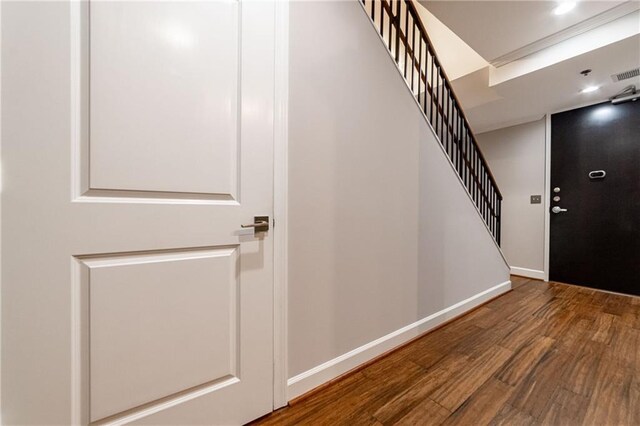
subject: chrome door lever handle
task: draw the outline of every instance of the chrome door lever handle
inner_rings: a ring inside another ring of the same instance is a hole
[[[556,214],[563,212],[567,212],[569,210],[565,209],[564,209],[558,206],[555,206],[552,208],[552,212]]]
[[[264,221],[260,221],[255,223],[249,224],[241,224],[241,227],[244,228],[260,227],[266,225],[268,226],[268,222]]]
[[[254,232],[267,232],[269,229],[269,216],[254,216],[254,222],[250,224],[240,224],[241,228],[254,228]]]

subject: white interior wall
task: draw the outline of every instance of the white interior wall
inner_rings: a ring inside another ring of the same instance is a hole
[[[289,395],[290,399],[425,331],[509,289],[509,268],[379,38],[357,2],[292,2],[290,12],[289,158],[288,231],[288,321]]]
[[[478,142],[503,195],[502,222],[502,249],[511,267],[513,273],[540,279],[544,278],[545,192],[545,118],[537,121],[501,129],[477,135]],[[530,195],[542,195],[542,204],[530,204]]]

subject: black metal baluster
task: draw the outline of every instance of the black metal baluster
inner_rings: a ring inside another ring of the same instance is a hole
[[[450,87],[451,99],[451,110],[450,115],[451,113],[451,136],[452,146],[455,150],[455,165],[457,173],[460,174],[459,161],[460,154],[458,142],[456,138],[456,122],[457,106],[457,102],[455,98],[452,93],[452,89]]]
[[[394,16],[393,18],[393,13],[392,0],[389,0],[387,4],[388,4],[388,10],[387,12],[389,16],[388,31],[388,48],[392,55],[393,55],[392,44],[392,31]]]
[[[447,98],[446,96],[447,103],[447,107],[446,111],[447,117],[446,134],[447,142],[450,148],[450,157],[453,164],[454,168],[456,168],[455,157],[455,148],[453,139],[451,138],[452,118],[451,110],[452,108],[452,101],[450,89],[446,84],[447,92]]]
[[[433,52],[430,52],[431,56],[431,64],[430,85],[430,90],[431,88],[430,97],[430,101],[431,99],[430,106],[431,110],[430,111],[430,120],[429,120],[432,126],[434,125],[433,116],[434,104],[435,96],[434,98],[435,91],[433,83],[434,69],[434,57]]]
[[[493,194],[492,187],[489,175],[487,169],[487,181],[488,201],[488,218],[490,222],[492,218],[492,216]]]
[[[447,88],[446,87],[446,82],[443,76],[442,81],[442,91],[443,95],[442,100],[442,124],[441,129],[443,142],[447,152],[447,153],[450,158],[450,153],[446,137],[448,130],[448,119],[446,111],[448,99],[448,95],[446,92]]]
[[[450,126],[451,116],[450,112],[451,102],[451,97],[449,88],[445,79],[444,84],[444,88],[446,91],[446,95],[444,98],[446,105],[444,112],[445,127],[444,128],[445,132],[444,136],[446,140],[447,147],[451,161],[454,162],[454,155],[452,142],[450,138]]]
[[[484,195],[483,180],[482,169],[479,154],[477,163],[478,169],[479,189],[479,207],[482,212],[482,204],[484,200],[483,193]]]
[[[487,176],[486,169],[483,161],[483,172],[485,203],[485,222],[489,221],[488,220],[488,215],[489,211],[488,206],[489,206],[488,193],[488,181]]]
[[[469,186],[468,183],[468,176],[467,155],[468,151],[467,144],[467,137],[464,125],[464,119],[460,115],[459,120],[459,132],[460,136],[459,138],[461,142],[462,150],[462,160],[463,182],[468,191]]]
[[[435,78],[436,84],[435,88],[432,88],[435,98],[434,97],[435,113],[435,117],[433,121],[431,121],[437,136],[439,133],[439,116],[438,118],[439,111],[439,107],[440,97],[438,92],[439,88],[439,74],[436,66],[435,69]]]
[[[498,216],[496,213],[498,209],[498,193],[497,195],[495,186],[492,186],[493,196],[493,234],[494,238],[498,237],[497,231],[498,233]]]
[[[405,45],[404,52],[404,74],[405,80],[407,77],[407,67],[408,45],[408,19],[409,15],[408,10],[406,4],[405,6],[405,23],[404,40],[405,38],[404,47]],[[407,0],[402,0],[406,3]]]
[[[462,117],[461,122],[461,127],[462,125],[461,131],[463,135],[464,139],[464,160],[465,176],[465,180],[467,183],[467,188],[469,188],[469,173],[470,173],[468,160],[469,154],[469,140],[464,117]]]
[[[459,174],[463,184],[464,184],[464,171],[462,167],[463,166],[462,159],[462,140],[460,137],[460,107],[456,101],[456,116],[455,114],[456,119],[455,123],[456,123],[455,127],[456,131],[455,130],[456,135],[455,136],[456,144],[458,147],[458,174]]]
[[[396,33],[395,60],[399,65],[399,55],[400,35],[400,30],[401,24],[400,26],[401,6],[401,0],[396,0],[396,15],[394,21],[395,31]]]
[[[457,125],[458,127],[458,106],[455,97],[452,100],[453,109],[452,110],[452,138],[456,148],[456,169],[460,177],[462,177],[462,174],[460,166],[461,155],[460,142],[458,136]]]
[[[483,216],[486,223],[486,174],[484,170],[484,166],[483,165],[481,166],[482,170],[482,185],[483,205]]]
[[[475,150],[471,150],[471,165],[473,176],[473,185],[474,197],[473,197],[476,204],[476,206],[478,202],[477,191],[477,176],[475,163],[476,159]]]
[[[415,79],[416,63],[416,18],[411,14],[411,23],[413,24],[411,27],[411,51],[412,55],[411,62],[411,93],[413,93],[413,83]]]
[[[428,81],[427,72],[429,61],[429,50],[430,46],[425,39],[425,55],[424,78],[424,93],[422,106],[425,116],[427,116],[427,98],[429,95]],[[422,70],[421,73],[422,76]]]
[[[466,186],[468,189],[468,173],[469,175],[468,166],[468,140],[466,132],[465,121],[463,116],[461,114],[460,119],[460,132],[462,136],[462,140],[463,156],[462,161],[463,169],[463,173],[465,177],[464,180],[466,182]]]
[[[472,178],[471,173],[472,173],[470,160],[472,151],[471,150],[471,143],[470,138],[469,131],[466,125],[466,121],[463,121],[464,131],[466,143],[466,159],[467,173],[468,187],[472,186],[471,185],[471,180]]]
[[[497,235],[497,217],[496,213],[497,209],[497,194],[494,186],[492,186],[493,198],[493,218],[494,226],[493,224],[494,230],[494,237],[498,236]]]
[[[473,185],[472,181],[473,177],[472,178],[471,159],[472,153],[470,145],[468,130],[465,123],[464,131],[466,143],[466,161],[468,187],[470,191]]]
[[[452,122],[451,109],[452,101],[450,89],[445,81],[445,88],[447,91],[447,95],[445,99],[447,103],[446,110],[446,134],[445,136],[447,140],[447,144],[450,150],[450,157],[455,169],[455,152],[452,138],[451,137],[451,120]]]
[[[443,91],[446,93],[443,97],[443,140],[449,157],[451,160],[451,153],[448,139],[449,117],[448,112],[449,96],[448,91],[446,86],[446,82],[443,78]]]
[[[498,194],[499,190],[495,186],[494,188],[494,192],[496,193],[495,198],[495,205],[494,209],[495,209],[494,215],[495,221],[495,234],[494,236],[497,241],[498,236],[499,220],[498,210],[500,201],[500,199],[499,201],[500,195]]]
[[[422,35],[420,34],[419,38],[419,42],[418,69],[418,91],[417,98],[419,105],[420,103],[421,84],[422,80],[421,76],[422,62]]]
[[[452,146],[455,151],[455,163],[454,163],[457,173],[460,174],[459,162],[459,158],[460,154],[458,141],[456,137],[457,109],[457,103],[456,99],[452,94],[451,101],[451,113],[450,111],[451,117],[451,140]]]
[[[502,199],[499,199],[497,206],[497,214],[498,218],[497,223],[497,232],[496,239],[499,246],[501,243],[501,207]]]
[[[488,212],[487,211],[488,216],[487,218],[489,221],[489,228],[491,231],[491,235],[493,235],[493,214],[491,211],[491,207],[493,204],[493,193],[491,190],[491,186],[490,184],[487,188],[489,191],[489,204],[487,208]]]
[[[380,34],[383,38],[384,40],[384,4],[385,0],[380,0]]]
[[[457,163],[457,149],[454,132],[455,114],[455,101],[451,95],[451,91],[449,88],[449,108],[448,112],[449,116],[449,124],[448,128],[450,129],[449,136],[451,146],[452,150],[452,161],[457,172],[458,172]]]
[[[481,181],[481,212],[484,220],[486,220],[484,209],[485,200],[484,175],[484,174],[482,166],[480,162],[479,160],[479,162],[480,172],[479,170]]]
[[[496,225],[497,227],[496,218],[496,213],[495,215],[496,206],[497,194],[496,194],[494,186],[492,184],[492,214],[493,230],[493,234],[495,238],[496,232]]]
[[[482,177],[480,172],[479,161],[476,156],[476,163],[477,183],[478,187],[477,192],[477,199],[478,197],[477,206],[478,208],[481,212],[482,206]]]
[[[464,130],[464,121],[462,117],[459,117],[459,131],[462,150],[462,161],[463,181],[467,189],[468,187],[468,181],[467,183],[468,178],[467,157],[467,141],[466,134]]]
[[[475,203],[477,206],[477,186],[475,170],[474,161],[475,163],[475,155],[473,149],[470,153],[470,167],[472,174],[473,178],[472,183],[474,196],[473,197]]]
[[[438,66],[439,87],[438,85],[438,117],[439,122],[438,131],[438,135],[441,140],[442,145],[446,148],[445,142],[443,137],[444,133],[443,131],[444,117],[444,90],[443,81],[440,69]]]
[[[489,186],[490,196],[490,207],[489,211],[490,219],[491,226],[490,227],[492,235],[494,235],[494,231],[493,216],[493,210],[492,212],[493,206],[493,202],[494,194],[491,185]]]
[[[444,87],[442,75],[442,71],[440,69],[440,64],[438,64],[438,80],[440,84],[440,95],[438,100],[440,101],[440,105],[438,105],[438,111],[440,114],[440,139],[444,145],[442,137],[444,134],[442,130],[442,126],[444,123]]]

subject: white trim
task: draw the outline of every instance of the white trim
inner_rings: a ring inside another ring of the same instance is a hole
[[[519,267],[511,266],[511,274],[523,277],[536,279],[543,280],[545,279],[545,271]]]
[[[240,379],[234,376],[229,377],[202,388],[191,391],[185,394],[180,394],[175,397],[139,411],[134,411],[128,414],[100,424],[107,426],[118,426],[128,424],[187,402],[203,396],[217,391],[225,387],[239,383]]]
[[[1,313],[1,303],[2,299],[1,294],[2,294],[1,287],[2,289],[1,272],[1,261],[0,264],[0,352],[1,354],[2,342]],[[2,44],[2,33],[1,29],[2,15],[2,3],[0,0],[0,47]],[[0,147],[2,146],[1,139],[2,132],[1,131],[2,127],[2,123],[1,102],[0,103]],[[2,395],[0,390],[0,425],[2,425]],[[1,82],[2,69],[1,64],[1,58],[0,61],[0,100],[2,91]],[[1,194],[2,190],[2,182],[1,178],[2,174],[0,168],[0,194]],[[1,211],[2,199],[1,195],[0,196],[0,213]],[[1,219],[0,221],[0,242],[1,240]],[[1,243],[0,246],[0,259],[2,259],[1,250]],[[2,157],[0,149],[0,166]],[[1,360],[0,362],[0,372],[1,370]],[[0,384],[1,382],[1,372],[0,374]]]
[[[551,164],[551,114],[546,114],[545,119],[545,184],[544,195],[545,199],[544,203],[545,209],[544,236],[544,265],[543,278],[545,282],[549,282],[550,260],[550,206],[551,190],[550,186]]]
[[[490,64],[495,67],[500,67],[512,62],[523,58],[544,49],[608,23],[634,12],[640,8],[640,3],[633,1],[628,1],[574,25],[529,44],[503,55],[491,61]]]
[[[287,217],[288,205],[288,101],[289,75],[288,71],[289,47],[289,1],[284,1],[276,1],[275,68],[274,155],[274,225],[273,229],[274,243],[273,340],[274,350],[273,381],[273,410],[286,406],[288,402],[287,391],[288,365],[287,340],[287,313],[288,271],[288,221]]]
[[[440,149],[440,151],[450,166],[454,174],[457,178],[464,192],[477,212],[479,220],[485,227],[504,262],[505,266],[509,267],[509,264],[501,248],[494,237],[489,227],[483,218],[483,216],[464,183],[451,159],[445,150],[443,144],[439,142],[439,138],[422,108],[418,100],[416,95],[411,88],[408,81],[404,77],[398,65],[395,61],[388,49],[387,45],[383,37],[379,32],[371,17],[363,4],[359,1],[358,4],[362,7],[366,17],[373,27],[374,31],[377,35],[385,50],[389,59],[397,71],[397,75],[403,82],[417,106],[426,123],[436,139],[436,144]],[[471,129],[469,130],[474,134],[477,134]],[[479,145],[477,149],[481,152]]]
[[[82,39],[83,33],[82,20],[86,5],[80,2],[71,2],[69,10],[69,25],[70,35],[69,39],[70,59],[70,141],[71,161],[70,180],[71,188],[70,192],[72,200],[81,193],[81,171],[78,165],[81,164],[80,158],[81,137],[82,79]],[[81,274],[80,265],[71,257],[70,302],[70,420],[72,425],[82,425],[87,418],[87,410],[83,398],[83,385],[82,344],[81,285],[80,278]]]
[[[288,380],[288,392],[290,400],[297,397],[324,383],[329,381],[386,352],[402,344],[487,301],[506,292],[511,289],[511,281],[506,281],[422,319],[335,358],[302,373]]]

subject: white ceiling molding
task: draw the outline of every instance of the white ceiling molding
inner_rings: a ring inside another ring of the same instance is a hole
[[[584,33],[606,24],[636,11],[640,9],[640,2],[631,0],[626,2],[565,29],[508,53],[490,61],[491,65],[497,68],[518,60],[552,46],[568,39]]]
[[[640,34],[618,41],[569,58],[509,80],[501,84],[487,88],[486,81],[478,76],[479,72],[461,78],[452,83],[454,89],[474,130],[479,133],[535,120],[545,114],[579,107],[605,101],[629,85],[634,84],[640,87],[640,76],[616,82],[611,79],[611,75],[623,71],[632,69],[640,64]],[[599,86],[598,90],[584,94],[583,89],[590,86]],[[580,70],[593,69],[588,76],[581,75]],[[640,22],[640,11],[635,13],[636,23]],[[601,33],[602,28],[591,32]],[[623,16],[622,21],[630,18]]]
[[[498,68],[490,67],[489,86],[495,86],[508,81],[567,60],[625,39],[640,34],[640,11],[637,7],[633,12],[624,15],[615,20],[591,29],[522,58],[511,62]]]

